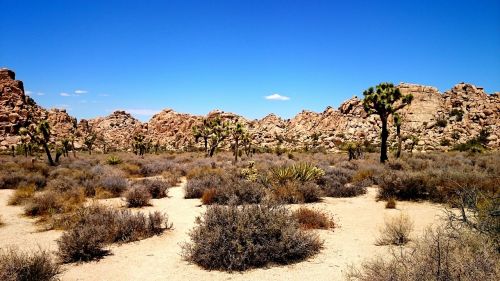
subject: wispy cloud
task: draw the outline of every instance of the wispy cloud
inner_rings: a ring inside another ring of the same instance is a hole
[[[99,94],[99,96],[103,97],[107,97],[111,95],[107,94]]]
[[[76,90],[73,92],[77,95],[85,94],[89,92],[85,90]]]
[[[271,95],[265,96],[266,101],[267,100],[272,100],[285,101],[290,100],[290,97],[281,95],[276,93]]]
[[[61,95],[59,96],[67,97],[71,96],[71,95],[65,92],[63,92],[59,94]]]
[[[125,109],[125,111],[135,115],[147,116],[151,116],[160,112],[162,110],[152,109]]]
[[[27,95],[31,95],[32,93],[32,91],[26,90],[25,93]]]
[[[44,96],[45,94],[46,93],[39,92],[35,94],[39,96]]]

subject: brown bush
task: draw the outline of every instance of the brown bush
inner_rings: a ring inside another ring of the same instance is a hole
[[[302,228],[307,229],[327,229],[334,228],[335,226],[334,222],[330,215],[324,212],[312,209],[301,207],[292,213],[293,217],[298,221]]]
[[[145,180],[139,181],[135,183],[134,184],[135,187],[143,187],[148,190],[148,191],[153,199],[158,199],[166,197],[168,194],[168,188],[172,186],[167,182],[163,180],[154,179],[152,180],[147,179]]]
[[[35,195],[25,207],[24,211],[26,215],[33,216],[52,216],[57,214],[61,214],[73,211],[81,206],[85,200],[84,193],[82,189],[76,189],[61,193],[54,191],[49,190],[39,194]]]
[[[214,203],[215,203],[215,199],[217,195],[217,189],[215,188],[210,188],[205,190],[204,190],[201,200],[204,205],[210,205]]]
[[[31,253],[15,250],[11,248],[6,250],[5,249],[0,252],[0,280],[7,281],[32,280],[45,281],[58,280],[56,276],[61,273],[61,267],[53,261],[49,252],[43,250],[39,250]]]
[[[125,195],[127,206],[131,208],[138,207],[148,206],[150,205],[151,195],[146,187],[142,186],[140,187],[134,187],[129,190]]]
[[[388,199],[386,203],[385,208],[390,209],[395,209],[396,207],[396,200],[392,197]]]
[[[300,231],[298,224],[292,217],[289,211],[283,207],[262,205],[227,206],[211,205],[203,216],[197,219],[197,225],[190,233],[191,243],[183,245],[183,256],[186,260],[196,263],[204,268],[231,271],[235,270],[241,271],[251,268],[262,267],[272,263],[287,264],[303,260],[317,253],[322,248],[322,243],[316,235]]]

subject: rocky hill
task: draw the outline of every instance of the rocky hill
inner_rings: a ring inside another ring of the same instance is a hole
[[[155,115],[147,123],[142,123],[124,111],[117,111],[108,116],[78,121],[63,110],[54,109],[46,110],[37,105],[30,97],[25,94],[22,81],[16,80],[14,72],[6,69],[0,69],[0,149],[6,150],[20,142],[18,134],[19,128],[46,119],[51,124],[54,142],[66,137],[75,137],[77,147],[81,147],[85,135],[91,132],[98,136],[97,149],[105,145],[110,149],[131,150],[134,135],[142,134],[149,140],[171,150],[183,150],[202,144],[195,144],[192,129],[194,125],[201,123],[204,117],[176,112],[170,109],[166,109]],[[398,86],[403,93],[412,93],[414,97],[412,104],[400,112],[403,119],[402,134],[407,139],[403,145],[407,148],[412,147],[423,151],[448,149],[450,144],[464,142],[478,135],[481,129],[487,128],[492,132],[488,139],[490,148],[498,148],[500,144],[500,93],[486,94],[483,89],[470,84],[462,83],[456,85],[448,91],[441,93],[433,87],[402,83]],[[350,141],[367,142],[375,144],[379,143],[380,123],[377,115],[368,116],[363,109],[361,98],[353,97],[340,105],[338,109],[328,107],[321,113],[304,110],[291,119],[285,120],[273,114],[267,116],[259,120],[248,120],[235,114],[216,110],[209,113],[207,117],[218,116],[223,119],[237,120],[244,123],[253,136],[255,146],[273,148],[278,145],[292,149],[305,149],[313,147],[321,147],[330,151],[335,151],[344,143]],[[394,133],[388,140],[394,144]]]

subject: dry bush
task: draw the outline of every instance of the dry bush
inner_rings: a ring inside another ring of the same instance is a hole
[[[167,197],[168,193],[168,188],[172,186],[171,184],[165,181],[161,180],[153,179],[154,180],[146,179],[144,180],[138,181],[133,184],[133,186],[138,187],[144,187],[150,193],[152,198],[154,199],[158,199],[162,198]]]
[[[62,261],[66,263],[70,262],[87,261],[100,258],[110,252],[104,248],[109,244],[117,242],[124,243],[139,240],[153,236],[161,233],[165,230],[173,227],[168,221],[168,217],[158,212],[151,213],[146,216],[142,213],[133,213],[128,210],[117,210],[97,205],[82,208],[73,214],[73,224],[68,226],[69,230],[63,234],[57,242],[59,246],[58,254]]]
[[[128,207],[131,208],[139,207],[150,206],[150,201],[152,197],[147,188],[143,186],[139,187],[134,187],[127,191],[125,195],[126,202]]]
[[[7,281],[33,280],[42,281],[58,280],[57,276],[61,271],[61,267],[53,261],[49,252],[43,250],[39,250],[34,252],[24,252],[10,248],[11,249],[5,249],[0,252],[0,280]]]
[[[167,183],[169,188],[170,187],[176,186],[180,183],[180,179],[182,176],[181,172],[176,170],[177,171],[164,171],[161,175],[163,179],[163,181]]]
[[[297,220],[302,228],[307,229],[327,229],[334,228],[335,224],[332,218],[332,216],[322,211],[301,207],[292,213],[293,217]]]
[[[203,217],[196,220],[197,225],[190,233],[191,243],[183,245],[183,256],[186,260],[196,263],[204,268],[228,271],[242,271],[250,268],[263,267],[273,263],[286,264],[301,261],[319,252],[323,244],[316,235],[311,233],[306,233],[300,230],[298,223],[293,219],[290,212],[285,207],[261,205],[227,206],[214,205],[209,207]]]
[[[364,194],[367,192],[366,187],[372,184],[372,182],[366,182],[369,177],[373,175],[371,172],[367,175],[359,175],[356,183],[352,184],[353,178],[355,174],[352,170],[343,168],[329,167],[325,169],[325,175],[318,179],[317,182],[323,192],[325,196],[332,197],[352,197]]]
[[[477,233],[462,230],[458,232],[451,232],[441,228],[427,230],[423,237],[419,239],[406,250],[392,249],[390,259],[379,258],[365,262],[358,268],[351,268],[346,276],[348,280],[373,281],[400,280],[405,281],[436,280],[462,281],[493,280],[500,280],[500,255],[493,243],[485,237]]]
[[[128,183],[124,175],[109,175],[101,178],[100,183],[100,187],[109,192],[115,196],[120,196],[128,187]]]
[[[209,196],[212,192],[212,202],[219,204],[235,204],[239,205],[244,204],[256,204],[261,203],[264,198],[266,194],[265,188],[261,184],[253,182],[248,181],[243,179],[237,179],[230,182],[225,182],[219,187],[215,188],[215,192],[211,189],[203,194]],[[208,200],[208,197],[204,198]]]
[[[380,236],[377,238],[376,245],[404,245],[410,241],[410,235],[413,230],[414,225],[412,220],[407,214],[401,213],[399,216],[390,218],[385,221],[384,227],[380,231]]]
[[[395,209],[396,207],[396,202],[395,198],[392,197],[388,199],[386,203],[385,208],[390,209]]]
[[[294,181],[292,182],[288,182],[284,184],[271,186],[270,191],[272,200],[278,203],[287,204],[309,203],[316,202],[320,201],[323,195],[322,191],[318,185],[312,182],[298,182]]]
[[[217,188],[220,186],[228,184],[234,181],[236,177],[234,174],[228,173],[224,173],[222,170],[216,169],[212,170],[206,170],[205,173],[198,173],[191,176],[186,185],[186,191],[185,198],[201,198],[205,190],[212,188]]]
[[[65,192],[62,193],[50,190],[39,194],[35,195],[25,207],[24,211],[26,215],[33,216],[52,216],[57,214],[61,214],[73,211],[81,206],[85,200],[84,193],[82,189],[76,189]]]
[[[11,205],[21,205],[27,202],[34,196],[36,188],[32,185],[28,186],[22,187],[17,188],[14,193],[9,199],[8,204]]]

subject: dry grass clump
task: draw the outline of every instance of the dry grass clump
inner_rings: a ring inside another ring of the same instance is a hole
[[[118,242],[123,243],[144,239],[161,233],[172,226],[168,221],[168,217],[158,212],[151,213],[146,216],[142,213],[133,213],[128,210],[117,210],[96,205],[79,209],[74,215],[76,219],[67,232],[65,232],[57,242],[59,246],[58,255],[63,263],[83,261],[88,261],[100,258],[110,252],[104,248],[109,244]]]
[[[148,189],[144,186],[136,186],[138,187],[133,187],[129,190],[126,192],[125,197],[127,204],[128,207],[131,208],[139,207],[150,206],[150,201],[152,197]]]
[[[42,250],[29,253],[11,249],[5,249],[0,252],[0,280],[7,281],[35,280],[40,281],[58,280],[57,276],[61,271],[61,267],[53,261],[49,252]]]
[[[272,264],[287,264],[304,260],[319,252],[323,244],[315,234],[303,232],[288,210],[280,206],[255,205],[233,206],[226,206],[214,205],[209,207],[203,217],[197,219],[197,225],[190,233],[191,243],[183,245],[183,257],[187,260],[197,264],[206,269],[213,269],[227,271],[241,271],[253,268],[262,267]]]
[[[82,205],[85,200],[85,197],[82,189],[76,189],[61,193],[50,190],[35,195],[29,202],[25,207],[24,211],[26,215],[33,216],[52,216],[57,214],[61,214],[70,212],[76,209]]]
[[[300,226],[304,229],[328,229],[336,227],[331,215],[330,215],[322,211],[301,207],[292,213],[293,217],[299,222]]]
[[[11,205],[22,205],[29,201],[34,196],[36,188],[32,185],[28,186],[22,187],[17,188],[14,193],[9,199],[8,204]]]
[[[430,229],[426,231],[425,235],[403,251],[392,249],[390,259],[377,258],[363,263],[359,268],[352,268],[347,275],[347,280],[372,281],[399,280],[411,281],[430,280],[458,280],[465,281],[488,280],[500,280],[500,274],[500,255],[493,243],[485,237],[477,233],[461,230],[457,232],[452,232],[439,228],[434,230]]]
[[[288,182],[281,185],[272,185],[269,189],[271,193],[271,199],[277,203],[286,204],[311,203],[320,201],[323,195],[322,191],[316,183],[312,182]]]
[[[414,225],[412,220],[407,214],[401,213],[399,216],[391,218],[385,221],[384,227],[380,230],[380,237],[377,238],[376,245],[404,245],[410,241],[410,235],[413,230]]]

